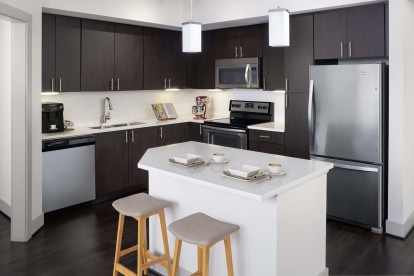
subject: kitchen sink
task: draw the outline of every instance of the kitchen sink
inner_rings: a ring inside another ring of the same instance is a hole
[[[129,122],[127,123],[122,123],[109,125],[105,125],[89,127],[91,129],[106,129],[111,128],[124,127],[128,126],[141,125],[146,123],[138,122]]]

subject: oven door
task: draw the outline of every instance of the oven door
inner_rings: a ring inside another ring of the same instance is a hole
[[[204,141],[205,143],[223,146],[242,149],[247,149],[247,143],[248,139],[247,130],[239,129],[235,129],[215,127],[203,125]]]

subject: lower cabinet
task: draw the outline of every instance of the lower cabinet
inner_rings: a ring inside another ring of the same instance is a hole
[[[179,124],[174,124],[159,126],[158,129],[158,146],[163,146],[178,143],[189,141],[189,127],[188,123],[177,123]]]
[[[199,142],[203,142],[203,130],[202,128],[203,124],[201,123],[194,123],[190,122],[192,123],[188,123],[189,131],[189,140],[192,141]]]
[[[120,131],[104,133],[96,135],[95,159],[96,165],[96,191],[98,197],[116,192],[128,188],[137,188],[141,191],[147,190],[148,186],[147,176],[146,172],[137,168],[137,164],[140,159],[148,148],[157,146],[157,127],[150,127],[131,130]]]
[[[258,130],[249,130],[249,150],[261,152],[265,153],[283,155],[284,153],[284,139],[285,141],[284,133],[268,131]]]

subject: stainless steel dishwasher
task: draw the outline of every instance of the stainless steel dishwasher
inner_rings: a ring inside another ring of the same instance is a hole
[[[43,212],[45,213],[92,200],[96,199],[95,184],[95,136],[79,136],[70,138],[50,140],[42,142],[43,176]]]

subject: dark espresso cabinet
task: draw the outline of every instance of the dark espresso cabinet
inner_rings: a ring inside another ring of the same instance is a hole
[[[158,129],[158,146],[162,146],[189,141],[189,127],[188,123],[177,123],[179,124],[174,124],[159,126]]]
[[[42,52],[42,92],[66,92],[81,91],[80,82],[81,42],[81,20],[77,18],[44,14],[43,19],[42,41],[43,45]]]
[[[285,90],[285,47],[269,47],[269,31],[268,24],[263,24],[263,57],[262,61],[263,83],[263,90],[270,91],[281,90]]]
[[[166,31],[166,59],[165,78],[167,78],[167,88],[187,88],[188,86],[187,80],[188,66],[191,57],[191,53],[182,53],[182,33],[179,31]]]
[[[115,34],[114,36],[115,27],[114,23],[82,19],[82,44],[81,77],[81,87],[82,91],[105,91],[114,90],[115,86],[114,73],[114,66]]]
[[[202,52],[193,54],[193,67],[192,65],[193,70],[190,70],[189,75],[191,79],[190,87],[196,89],[215,89],[215,61],[217,57],[218,53],[218,31],[214,30],[212,31],[202,31]]]
[[[220,29],[218,32],[219,41],[218,44],[218,58],[224,59],[229,58],[239,58],[258,57],[262,56],[262,25],[251,25],[249,26],[239,27]]]
[[[120,191],[127,188],[134,188],[135,190],[144,191],[148,189],[148,175],[146,171],[137,168],[138,163],[148,148],[157,147],[157,127],[149,127],[130,130],[119,131],[97,134],[96,137],[95,159],[96,165],[96,189],[98,197]]]
[[[249,150],[261,152],[265,153],[283,155],[284,153],[284,149],[285,137],[284,133],[260,130],[249,130]]]
[[[188,122],[189,136],[189,141],[202,142],[203,142],[203,127],[202,129],[203,124],[201,123],[194,123],[190,122],[189,124]]]
[[[374,5],[368,5],[336,10],[315,13],[315,45],[314,52],[316,60],[329,59],[356,58],[382,57],[386,56],[386,13],[385,4],[376,4]]]
[[[289,104],[285,111],[285,149],[284,154],[287,156],[308,159],[309,157],[309,141],[308,122],[307,118],[308,114],[308,100],[309,96],[308,93],[290,93],[289,96]]]

